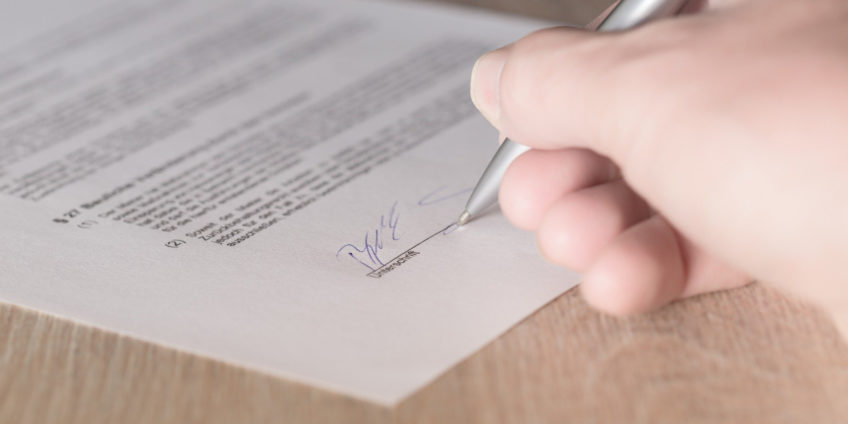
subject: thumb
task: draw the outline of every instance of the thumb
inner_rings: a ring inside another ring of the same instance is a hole
[[[704,30],[715,16],[691,15],[706,8],[709,0],[689,0],[682,12],[685,16],[658,21],[629,31],[610,33],[600,33],[569,27],[550,28],[536,32],[512,44],[484,55],[475,64],[471,79],[471,97],[476,106],[489,121],[503,133],[531,147],[546,149],[578,146],[598,149],[594,143],[608,137],[598,131],[606,131],[611,123],[621,128],[630,122],[621,119],[639,114],[643,107],[644,99],[631,95],[640,92],[645,93],[652,102],[656,103],[655,91],[646,89],[668,87],[667,74],[680,75],[679,70],[668,69],[668,58],[680,52],[680,47],[694,47],[700,44],[706,34]],[[710,0],[709,7],[718,13],[730,9],[742,0]],[[616,8],[617,0],[585,28],[594,28]],[[684,52],[676,58],[686,59]]]
[[[585,147],[616,159],[617,153],[610,144],[617,139],[619,134],[626,133],[628,142],[633,143],[634,116],[644,116],[646,106],[657,106],[656,95],[649,95],[652,86],[658,86],[663,78],[661,69],[649,70],[648,60],[634,60],[634,54],[653,59],[655,55],[647,54],[656,39],[669,43],[668,36],[658,35],[654,25],[625,33],[596,33],[565,27],[548,29],[536,32],[510,45],[486,54],[475,64],[471,79],[471,97],[477,108],[502,133],[520,143],[539,149],[557,149],[569,147]],[[640,92],[650,96],[646,99],[641,97]]]
[[[513,44],[486,54],[477,62],[472,73],[471,90],[472,100],[485,117],[505,136],[535,149],[554,150],[577,147],[591,150],[610,159],[618,166],[628,183],[655,208],[679,224],[673,204],[700,182],[713,184],[716,177],[728,178],[721,168],[737,147],[731,143],[698,143],[697,140],[723,140],[711,132],[719,131],[701,111],[725,109],[736,94],[735,89],[717,90],[723,83],[712,61],[725,44],[718,42],[718,50],[709,43],[715,39],[715,21],[720,11],[706,15],[690,15],[656,22],[630,31],[611,33],[595,33],[567,28],[553,28],[534,33]],[[704,168],[703,161],[708,157],[716,159],[720,167]],[[669,179],[667,175],[679,175],[688,181]]]

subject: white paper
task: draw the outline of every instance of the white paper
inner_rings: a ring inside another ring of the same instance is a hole
[[[512,228],[496,210],[460,230],[440,232],[456,219],[472,186],[496,147],[496,134],[471,106],[467,92],[468,76],[475,57],[535,29],[539,24],[459,9],[385,2],[103,1],[41,1],[6,3],[0,20],[0,299],[177,348],[386,404],[398,402],[576,283],[577,275],[546,263],[538,253],[532,235]]]

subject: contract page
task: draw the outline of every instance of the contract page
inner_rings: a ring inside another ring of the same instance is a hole
[[[538,253],[532,235],[512,228],[496,208],[461,229],[453,225],[471,189],[496,148],[496,132],[478,115],[468,96],[468,77],[476,57],[540,27],[539,23],[450,8],[404,3],[351,1],[84,1],[35,0],[2,5],[0,19],[0,294],[1,300],[113,331],[384,404],[395,404],[578,282],[576,273],[547,264]]]

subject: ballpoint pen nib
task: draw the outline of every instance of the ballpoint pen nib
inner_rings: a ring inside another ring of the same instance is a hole
[[[471,218],[471,214],[467,211],[464,211],[460,216],[458,220],[457,221],[457,225],[461,227],[462,226],[466,224]]]

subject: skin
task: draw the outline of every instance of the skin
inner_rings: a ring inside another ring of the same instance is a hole
[[[581,290],[588,303],[611,314],[629,314],[651,310],[682,298],[706,292],[742,286],[756,279],[816,303],[833,316],[845,335],[848,328],[848,0],[734,0],[691,5],[687,15],[660,21],[626,32],[601,34],[566,28],[542,30],[482,57],[473,70],[471,89],[474,104],[501,133],[534,149],[516,160],[505,175],[500,194],[502,211],[517,227],[536,232],[540,251],[551,261],[584,273]]]

